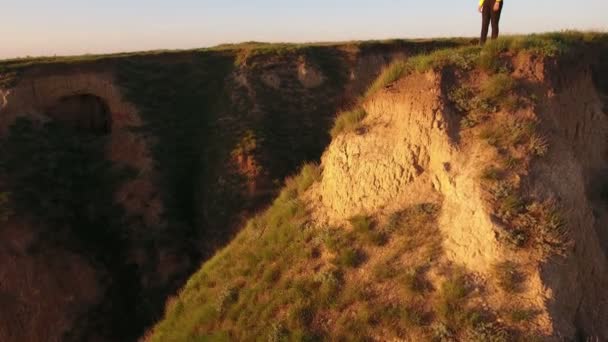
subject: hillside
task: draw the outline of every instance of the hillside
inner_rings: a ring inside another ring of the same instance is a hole
[[[500,39],[482,48],[473,46],[453,47],[396,60],[368,87],[364,95],[340,111],[330,132],[332,139],[317,163],[306,163],[298,174],[288,179],[272,205],[247,222],[239,234],[196,272],[178,294],[167,302],[164,318],[146,335],[146,341],[309,341],[316,340],[339,341],[521,341],[608,340],[608,265],[606,256],[608,244],[608,138],[608,35],[588,33],[562,33]]]
[[[0,61],[0,284],[0,341],[135,341],[161,317],[167,296],[176,293],[203,262],[225,245],[254,213],[268,205],[276,196],[285,177],[296,172],[303,163],[318,160],[329,142],[334,113],[355,103],[382,69],[395,59],[470,43],[466,40],[398,41],[300,45],[251,43],[200,50]]]

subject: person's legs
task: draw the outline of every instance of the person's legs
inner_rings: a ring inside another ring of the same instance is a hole
[[[485,0],[483,4],[482,11],[482,27],[481,32],[480,43],[481,45],[485,44],[486,40],[487,40],[488,32],[492,16],[492,9],[494,2],[494,0]]]
[[[492,35],[492,39],[494,39],[498,38],[499,34],[499,25],[502,9],[504,4],[504,0],[502,1],[501,1],[499,6],[499,10],[497,11],[492,10],[491,13]]]

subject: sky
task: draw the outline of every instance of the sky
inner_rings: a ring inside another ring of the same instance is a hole
[[[160,49],[184,49],[247,41],[292,42],[333,41],[402,38],[477,36],[480,28],[480,16],[477,12],[477,0],[161,0],[0,0],[0,58],[106,53]],[[543,32],[567,29],[592,30],[608,30],[608,0],[505,0],[501,28],[502,33],[520,33]]]

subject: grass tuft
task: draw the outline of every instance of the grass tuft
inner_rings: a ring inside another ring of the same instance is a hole
[[[394,62],[386,68],[383,71],[380,75],[369,88],[366,93],[364,97],[368,97],[392,83],[398,80],[404,76],[412,70],[408,62],[401,60]]]
[[[333,138],[335,138],[341,134],[352,132],[358,130],[361,126],[361,121],[367,116],[367,112],[362,108],[360,107],[353,110],[340,113],[335,120],[334,125],[330,133]]]

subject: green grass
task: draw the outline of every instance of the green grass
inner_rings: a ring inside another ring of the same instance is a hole
[[[390,64],[387,68],[383,70],[379,77],[375,80],[369,88],[366,93],[366,98],[372,95],[381,89],[394,82],[398,80],[410,72],[410,67],[408,63],[404,61],[400,60]]]
[[[288,185],[295,193],[291,196],[279,196],[270,208],[251,222],[228,247],[221,251],[205,264],[199,273],[191,278],[179,299],[182,304],[180,312],[188,312],[189,317],[176,313],[177,307],[169,307],[167,319],[157,327],[153,340],[164,340],[169,337],[180,340],[200,337],[195,326],[207,326],[215,322],[231,322],[224,332],[233,338],[241,339],[247,336],[265,336],[273,332],[270,317],[274,317],[279,307],[289,305],[289,314],[280,321],[282,325],[281,331],[288,336],[309,335],[308,326],[319,303],[334,302],[340,287],[339,275],[333,273],[317,280],[310,280],[300,277],[287,277],[295,264],[309,259],[306,247],[311,232],[305,228],[306,210],[297,197],[309,188],[319,173],[313,164],[304,167],[298,176],[291,178]],[[276,295],[257,305],[258,301],[265,291],[274,291]],[[221,288],[210,282],[206,279],[212,279],[225,286]],[[260,318],[269,324],[259,325]],[[240,282],[243,276],[248,282]],[[258,279],[252,277],[256,274],[260,274]],[[210,298],[219,298],[214,301]]]
[[[332,128],[330,133],[333,138],[335,138],[341,134],[352,132],[358,130],[361,126],[361,121],[367,116],[367,112],[362,108],[359,107],[353,110],[343,112],[338,115],[335,120]]]
[[[464,273],[460,271],[456,271],[454,274],[443,282],[439,290],[439,297],[437,303],[436,310],[442,322],[448,326],[452,330],[458,330],[464,327],[465,322],[469,320],[469,313],[464,307],[464,302],[468,292]]]
[[[370,244],[364,236],[375,229],[373,220],[365,216],[354,217],[352,221],[353,229],[333,228],[321,231],[307,227],[308,216],[298,197],[307,189],[298,189],[297,184],[311,172],[303,170],[287,184],[292,195],[278,197],[270,208],[249,223],[234,241],[203,265],[202,269],[193,276],[180,294],[176,304],[169,305],[165,318],[154,330],[152,341],[197,339],[211,334],[222,333],[234,340],[249,340],[261,336],[290,340],[305,338],[348,340],[363,336],[374,327],[388,324],[414,326],[425,324],[427,313],[415,303],[402,304],[395,317],[389,319],[389,310],[384,310],[384,304],[379,304],[374,284],[361,281],[352,282],[346,280],[359,273],[359,267],[367,266],[364,251]],[[408,236],[405,232],[423,231],[423,227],[433,221],[438,209],[437,205],[425,204],[409,208],[400,213],[393,234]],[[314,323],[316,318],[324,314],[331,314],[336,320],[330,331],[320,330]],[[311,259],[309,250],[314,247],[331,256],[327,263],[320,259]],[[397,271],[388,270],[387,281],[398,281]],[[348,312],[356,313],[353,317]]]
[[[499,73],[492,76],[482,83],[479,90],[479,93],[476,98],[477,104],[477,110],[494,111],[499,108],[503,108],[507,110],[514,110],[517,105],[517,99],[514,94],[516,87],[516,82],[511,76],[505,73]]]

